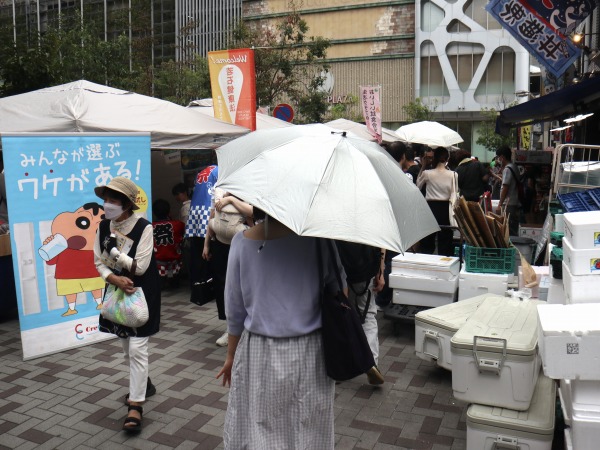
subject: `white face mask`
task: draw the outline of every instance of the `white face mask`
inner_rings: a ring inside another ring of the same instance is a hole
[[[124,210],[121,206],[105,202],[104,203],[104,209],[105,217],[110,220],[112,220],[116,219],[123,214]]]

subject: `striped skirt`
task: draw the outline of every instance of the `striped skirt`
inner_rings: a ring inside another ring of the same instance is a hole
[[[244,449],[249,450],[334,449],[334,381],[326,375],[320,330],[300,337],[286,338],[272,338],[250,333],[245,330],[242,334],[236,351],[232,372],[231,388],[224,427],[224,448],[231,450]]]

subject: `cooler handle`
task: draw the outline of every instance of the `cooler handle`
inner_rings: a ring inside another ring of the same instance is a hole
[[[432,358],[436,360],[438,360],[440,355],[440,351],[441,345],[439,336],[438,332],[431,330],[425,330],[424,333],[425,333],[424,337],[423,346],[423,354]],[[430,339],[436,341],[438,348],[438,354],[436,355],[433,354],[425,351],[425,343],[427,339]]]
[[[496,439],[493,443],[491,450],[498,449],[503,449],[518,450],[521,448],[518,444],[518,439],[513,437],[498,435]]]
[[[499,375],[505,361],[507,353],[507,340],[500,338],[494,338],[482,336],[473,336],[473,353],[477,367],[480,372],[487,371],[492,372]],[[493,342],[502,344],[502,356],[500,360],[497,360],[489,358],[480,358],[477,351],[477,344],[478,340],[482,341]]]

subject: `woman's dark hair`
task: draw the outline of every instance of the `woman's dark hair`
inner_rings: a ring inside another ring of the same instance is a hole
[[[449,157],[449,153],[447,149],[444,147],[438,147],[432,151],[434,152],[433,159],[433,168],[436,168],[439,163],[441,162],[445,163],[447,162]]]
[[[496,156],[503,156],[506,160],[510,162],[512,158],[512,152],[511,150],[508,146],[504,145],[497,149],[496,154]]]
[[[264,220],[266,216],[266,213],[255,206],[252,207],[253,211],[253,217],[255,221],[262,220]]]
[[[172,195],[176,196],[177,195],[182,193],[186,193],[188,196],[188,190],[185,184],[183,183],[179,183],[172,187]]]
[[[164,220],[168,219],[169,214],[170,210],[170,205],[167,200],[162,199],[158,199],[153,202],[152,209],[153,207],[153,212],[157,219]]]
[[[388,144],[385,148],[389,154],[393,157],[395,161],[399,162],[406,153],[407,147],[403,142],[399,141],[395,141]]]
[[[114,200],[118,200],[121,204],[124,211],[131,210],[133,209],[133,204],[128,197],[124,194],[113,190],[109,188],[104,189],[103,197],[108,198]]]

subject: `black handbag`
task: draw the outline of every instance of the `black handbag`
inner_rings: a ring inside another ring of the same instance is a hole
[[[343,285],[339,271],[335,264],[335,252],[332,241],[327,240],[327,251],[329,260],[338,280],[339,291],[335,294],[325,289],[321,240],[317,239],[317,247],[320,287],[320,298],[322,314],[322,334],[326,371],[328,376],[337,381],[345,381],[365,373],[375,366],[375,362],[365,334],[356,308],[352,306],[343,291]]]
[[[200,282],[194,283],[192,287],[191,292],[190,302],[195,304],[199,306],[202,306],[214,300],[215,298],[213,282],[213,278],[209,278],[208,280]]]

